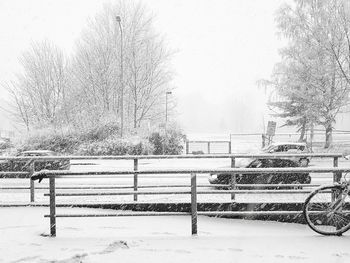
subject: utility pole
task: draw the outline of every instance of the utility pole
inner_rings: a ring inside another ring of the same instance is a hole
[[[123,31],[121,25],[121,18],[120,16],[116,16],[116,20],[119,26],[120,34],[120,78],[121,86],[120,105],[120,137],[123,137],[124,119],[124,108],[123,104],[124,100],[124,91],[123,72]]]
[[[168,114],[168,95],[170,95],[173,93],[169,91],[167,91],[166,94],[166,103],[165,108],[166,106],[165,113],[165,141],[163,145],[163,154],[165,154],[166,145],[168,141],[167,138],[167,130]]]
[[[167,124],[168,118],[168,95],[170,95],[173,93],[169,91],[167,92],[166,93],[166,105],[165,120],[165,124]]]

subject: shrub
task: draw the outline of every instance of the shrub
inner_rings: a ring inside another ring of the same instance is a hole
[[[175,155],[180,154],[183,152],[184,144],[186,137],[182,132],[176,129],[171,129],[173,130],[168,130],[166,136],[164,135],[166,134],[161,134],[158,132],[153,132],[149,137],[149,141],[153,147],[153,154],[158,155],[164,154],[167,155]]]
[[[92,128],[86,131],[81,132],[80,139],[82,141],[101,141],[106,139],[112,136],[112,137],[118,134],[119,132],[119,127],[117,124],[113,123],[106,123],[96,127]]]
[[[70,130],[61,131],[58,133],[52,130],[34,134],[27,138],[22,144],[16,148],[20,151],[31,150],[50,150],[59,153],[67,154],[90,155],[142,155],[153,154],[157,155],[164,154],[182,154],[185,137],[180,130],[173,128],[169,128],[166,136],[158,132],[153,132],[150,136],[145,139],[141,139],[138,137],[123,139],[117,137],[119,129],[117,125],[112,123],[108,123],[92,129],[79,132],[73,132]]]
[[[77,149],[77,154],[84,155],[146,155],[153,151],[150,145],[147,141],[141,141],[134,143],[124,140],[117,138],[109,138],[103,141],[93,142],[87,142],[80,145],[78,151]]]
[[[18,147],[18,151],[35,150],[49,150],[62,153],[73,153],[75,149],[80,142],[76,135],[72,134],[52,134],[48,133],[43,135],[34,135],[26,139],[24,143]]]

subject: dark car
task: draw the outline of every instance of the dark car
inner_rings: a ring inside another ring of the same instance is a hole
[[[70,159],[54,159],[52,160],[36,160],[34,167],[35,171],[46,170],[70,170]],[[4,172],[13,171],[27,171],[29,168],[29,160],[12,160],[8,161],[4,161],[0,162],[0,171],[6,171]],[[17,157],[29,157],[60,156],[55,152],[47,150],[34,150],[32,151],[24,151],[18,154],[17,153]]]
[[[240,174],[236,175],[236,183],[239,184],[309,184],[311,181],[311,176],[307,173],[274,173],[272,174]],[[287,159],[274,159],[256,159],[252,161],[245,167],[248,168],[265,168],[300,167],[299,162]],[[226,174],[210,174],[209,179],[210,184],[229,184],[230,182],[231,174]]]

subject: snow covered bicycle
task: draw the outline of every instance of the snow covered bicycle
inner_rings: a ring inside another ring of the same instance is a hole
[[[303,214],[306,221],[310,228],[316,232],[323,235],[335,235],[339,236],[343,233],[350,229],[350,181],[346,180],[346,174],[342,183],[336,183],[332,185],[324,186],[317,189],[310,194],[305,201],[303,209]]]

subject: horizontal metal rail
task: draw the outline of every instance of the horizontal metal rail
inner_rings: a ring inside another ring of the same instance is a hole
[[[193,173],[198,174],[226,174],[270,174],[279,173],[283,174],[294,173],[346,173],[350,172],[350,167],[322,167],[306,168],[296,167],[298,168],[291,167],[293,168],[287,167],[289,168],[232,168],[210,169],[191,169],[187,168],[183,169],[157,169],[153,170],[123,171],[118,170],[100,171],[75,172],[64,170],[51,170],[41,171],[34,174],[42,174],[48,177],[80,176],[103,175],[116,175],[139,174],[139,175],[146,174],[189,174]]]
[[[266,188],[277,187],[318,187],[321,185],[319,184],[235,184],[235,187],[240,188],[245,188],[250,187],[257,188],[262,187]]]
[[[301,215],[304,211],[299,211],[294,211],[198,211],[197,213],[198,215],[213,216],[260,216],[277,215],[275,216],[284,215]],[[142,216],[179,216],[190,215],[190,212],[133,212],[131,213],[123,213],[101,214],[56,214],[55,217],[113,217],[120,217],[126,216],[130,217],[137,216],[137,217]],[[317,211],[310,211],[311,214],[320,214],[325,212]],[[50,215],[44,215],[44,217],[50,217]],[[350,211],[344,211],[342,212],[350,213]]]
[[[56,189],[67,190],[92,190],[97,189],[95,190],[104,189],[126,189],[133,188],[135,187],[131,185],[127,186],[128,185],[124,186],[60,186],[56,187]],[[138,186],[138,188],[180,188],[185,187],[183,188],[190,187],[189,185],[182,184],[184,185],[150,185]],[[10,189],[19,190],[26,190],[30,189],[30,187],[20,186],[11,186],[1,187],[0,185],[0,190],[12,190]],[[211,184],[207,184],[203,185],[197,185],[197,187],[228,187],[231,185]],[[44,189],[46,190],[50,188],[47,186],[38,186],[34,189]],[[295,186],[297,185],[292,185]]]
[[[204,211],[202,212],[198,212],[198,215],[215,216],[250,216],[269,215],[293,215],[302,214],[302,211]]]
[[[0,171],[0,179],[3,176],[16,178],[14,177],[18,176],[16,177],[21,176],[28,176],[31,174],[28,172],[6,172]]]
[[[56,214],[55,216],[56,218],[61,217],[118,217],[149,216],[179,216],[190,215],[190,212],[134,212],[128,213],[123,213],[87,214]],[[197,211],[197,215],[214,216],[249,216],[270,215],[295,215],[302,214],[302,211]],[[44,217],[50,217],[50,215],[44,215]]]
[[[228,143],[231,141],[227,140],[190,140],[186,142],[190,143]]]
[[[127,191],[123,192],[112,192],[92,193],[56,193],[56,196],[104,196],[123,195],[133,195],[136,193],[133,191]],[[169,195],[169,194],[173,195],[178,194],[189,194],[192,192],[188,191],[142,191],[138,191],[137,194],[140,195]],[[44,194],[44,196],[50,196],[50,194]]]
[[[306,154],[308,153],[296,154],[292,154],[282,153],[280,154],[205,154],[197,155],[193,154],[185,155],[139,155],[107,156],[39,156],[31,157],[33,156],[21,157],[8,157],[0,156],[0,160],[12,160],[16,161],[27,160],[60,160],[64,159],[77,160],[132,160],[136,159],[140,160],[151,159],[209,159],[232,158],[281,158],[304,157],[332,158],[339,158],[344,156],[340,153],[314,153]]]
[[[111,217],[130,216],[179,216],[188,215],[191,213],[187,212],[134,212],[130,213],[122,212],[124,213],[120,213],[96,214],[56,214],[55,217],[103,217]],[[44,217],[50,217],[50,215],[44,215]]]
[[[235,184],[235,187],[240,188],[245,188],[249,187],[254,188],[258,188],[263,187],[261,188],[282,187],[304,187],[302,188],[309,187],[319,187],[321,184]],[[57,190],[97,190],[106,189],[104,190],[111,189],[130,189],[135,187],[131,185],[129,186],[68,186],[56,187]],[[139,189],[156,188],[186,188],[191,186],[183,184],[184,185],[152,185],[138,186]],[[27,190],[31,187],[11,186],[7,186],[5,187],[0,187],[0,190]],[[202,185],[197,185],[197,187],[220,187],[222,188],[229,187],[232,185],[226,184],[206,184]],[[38,186],[34,189],[41,190],[46,190],[50,187],[44,187]]]
[[[295,190],[290,190],[217,190],[201,191],[197,191],[197,194],[292,194],[290,193],[299,194],[303,194],[312,192],[312,190]],[[114,192],[92,193],[56,193],[56,196],[110,196],[129,195],[133,195],[136,193],[133,191],[127,191],[123,192]],[[137,194],[140,195],[181,195],[190,194],[190,191],[138,191]],[[44,196],[50,196],[50,194],[44,194]]]

